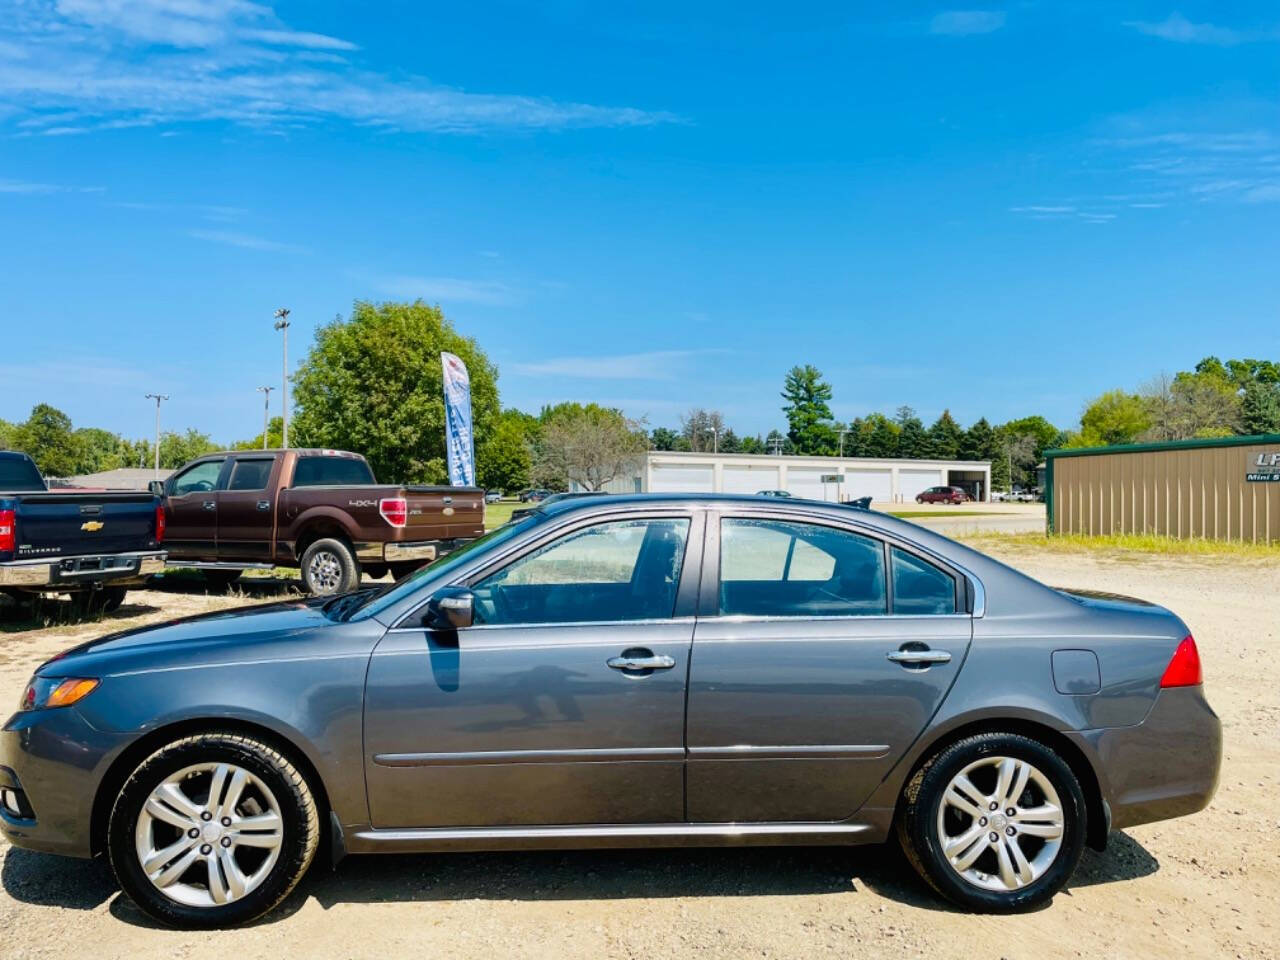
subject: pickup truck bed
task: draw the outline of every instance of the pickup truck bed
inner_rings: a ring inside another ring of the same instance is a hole
[[[163,516],[157,496],[146,492],[132,493],[47,491],[38,470],[27,455],[6,451],[0,453],[0,584],[7,592],[48,593],[95,591],[105,585],[121,587],[164,568]],[[124,592],[112,591],[113,602]]]
[[[299,567],[310,592],[324,594],[354,589],[363,571],[379,578],[389,570],[399,576],[484,533],[484,495],[482,489],[441,486],[404,486],[377,484],[366,461],[357,455],[333,450],[295,449],[280,451],[238,451],[208,455],[174,472],[164,488],[171,565],[202,568],[214,582],[227,582],[245,568],[278,566]]]

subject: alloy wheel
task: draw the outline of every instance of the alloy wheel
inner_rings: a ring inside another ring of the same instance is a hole
[[[1023,889],[1044,875],[1061,851],[1065,827],[1063,805],[1055,788],[1046,775],[1028,761],[1006,756],[985,757],[966,766],[952,778],[937,807],[937,832],[944,859],[965,882],[986,890],[1005,893]]]
[[[308,573],[313,592],[317,594],[326,594],[336,592],[341,584],[343,574],[341,560],[333,553],[327,550],[319,550],[312,557],[308,566]]]
[[[189,907],[212,907],[232,903],[252,893],[263,883],[279,858],[283,845],[283,819],[275,796],[262,780],[244,768],[228,762],[191,765],[167,777],[151,791],[138,816],[135,831],[135,850],[141,868],[154,887],[171,900]]]

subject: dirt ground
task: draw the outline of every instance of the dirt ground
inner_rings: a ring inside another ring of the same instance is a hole
[[[1106,853],[1087,852],[1068,890],[1039,912],[1013,917],[974,916],[954,911],[930,895],[893,848],[791,849],[350,857],[332,873],[316,870],[281,908],[247,930],[194,934],[156,928],[119,893],[106,866],[20,851],[0,842],[0,959],[13,960],[88,952],[99,958],[154,956],[202,958],[423,956],[505,958],[698,957],[1190,957],[1263,958],[1280,956],[1280,808],[1276,801],[1280,773],[1280,564],[1198,559],[1135,560],[1023,553],[1006,559],[1047,583],[1126,592],[1171,606],[1191,625],[1203,656],[1209,699],[1225,721],[1225,759],[1218,795],[1208,810],[1192,817],[1113,833]],[[0,704],[15,704],[28,674],[43,659],[81,639],[124,626],[254,600],[173,592],[131,593],[129,603],[106,623],[28,630],[0,617]],[[250,591],[270,596],[288,584],[265,582]]]

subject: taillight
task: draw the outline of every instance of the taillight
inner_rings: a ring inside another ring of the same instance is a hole
[[[166,529],[166,520],[165,509],[163,505],[156,506],[155,537],[157,544],[163,543]]]
[[[1200,685],[1203,681],[1202,668],[1196,644],[1192,636],[1186,636],[1179,644],[1161,679],[1160,686],[1164,688]]]
[[[14,509],[1,509],[0,514],[0,552],[14,552],[16,548],[15,513]]]
[[[379,501],[379,511],[384,520],[394,527],[405,527],[407,523],[408,511],[407,500],[403,498],[384,498]]]

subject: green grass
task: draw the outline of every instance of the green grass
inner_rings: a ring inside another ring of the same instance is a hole
[[[1234,559],[1280,560],[1280,542],[1270,544],[1212,540],[1200,538],[1182,539],[1154,535],[1122,534],[1093,536],[1072,534],[1048,535],[1041,533],[999,533],[988,532],[963,535],[956,538],[979,550],[995,550],[1002,549],[1040,551],[1057,554],[1088,554],[1109,553],[1122,556],[1216,557]]]
[[[485,524],[486,530],[491,530],[506,523],[510,520],[512,511],[518,508],[525,508],[537,505],[524,503],[517,500],[503,500],[497,503],[485,505]]]
[[[890,515],[901,518],[918,518],[922,517],[933,518],[976,516],[988,516],[1008,515],[998,511],[960,510],[931,511],[927,510],[911,510],[896,510],[884,511]]]

